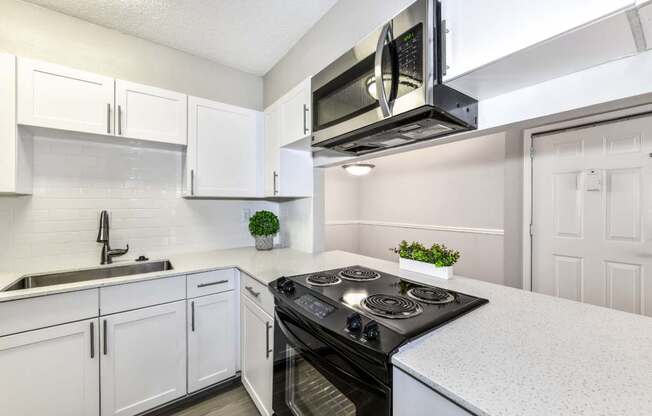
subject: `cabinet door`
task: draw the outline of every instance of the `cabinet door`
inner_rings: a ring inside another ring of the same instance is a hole
[[[258,196],[261,148],[262,130],[262,116],[260,112],[252,110],[189,96],[189,137],[187,155],[189,196],[253,197]]]
[[[447,63],[449,67],[445,79],[449,80],[513,53],[581,26],[634,4],[635,0],[550,0],[543,2],[539,0],[502,0],[498,3],[484,0],[443,0],[443,17],[446,21],[449,32],[447,36]]]
[[[116,80],[116,102],[117,108],[116,119],[116,135],[132,138],[183,145],[187,145],[187,96],[180,93],[144,85],[118,80]]]
[[[18,58],[18,69],[17,97],[18,105],[18,123],[43,127],[99,134],[113,134],[114,79],[108,77],[76,70],[56,65]]]
[[[293,143],[311,134],[310,92],[310,83],[308,79],[296,87],[281,99],[280,109],[281,115],[281,130],[280,145],[283,146]]]
[[[0,390],[0,413],[8,415],[33,416],[86,416],[99,415],[99,355],[98,320],[94,319],[56,326],[22,333],[15,335],[0,337]]]
[[[188,300],[188,314],[190,318],[188,325],[188,393],[193,392],[219,382],[235,375],[237,348],[236,330],[235,291],[221,293]]]
[[[280,192],[280,183],[279,179],[280,169],[280,111],[279,107],[274,107],[265,111],[264,140],[264,171],[263,175],[264,179],[264,190],[265,196],[278,196]]]
[[[260,412],[264,416],[272,416],[273,356],[273,318],[265,313],[246,296],[242,296],[242,359],[242,382]]]
[[[121,313],[100,318],[102,326],[101,379],[102,415],[134,415],[182,396],[186,394],[186,310],[184,301],[177,302]]]

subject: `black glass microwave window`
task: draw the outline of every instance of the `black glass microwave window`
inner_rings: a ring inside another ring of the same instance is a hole
[[[375,109],[379,106],[375,75],[375,54],[371,54],[313,93],[314,110],[313,114],[314,130],[326,128]],[[383,51],[382,72],[384,87],[389,101],[393,100],[409,93],[423,86],[423,38],[422,23],[396,37],[386,45]]]

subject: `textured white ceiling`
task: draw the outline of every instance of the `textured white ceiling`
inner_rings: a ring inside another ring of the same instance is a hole
[[[81,0],[26,0],[32,3],[97,24],[209,59],[216,62],[258,75],[264,75],[338,0]]]

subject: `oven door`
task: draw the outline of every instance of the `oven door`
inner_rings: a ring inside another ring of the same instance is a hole
[[[275,415],[282,416],[389,416],[391,412],[391,389],[350,363],[345,356],[323,342],[289,314],[285,313],[277,307],[275,314],[273,404]]]
[[[352,49],[312,78],[312,114],[313,146],[331,139],[427,104],[427,94],[433,90],[428,87],[433,85],[432,62],[434,58],[432,42],[433,25],[432,0],[419,0],[386,24],[365,38]]]

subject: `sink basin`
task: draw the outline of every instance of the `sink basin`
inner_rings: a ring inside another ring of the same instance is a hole
[[[166,271],[173,269],[172,265],[169,260],[156,261],[94,268],[69,272],[61,272],[45,274],[26,275],[3,291],[17,290],[48,286],[109,278],[138,274]]]

